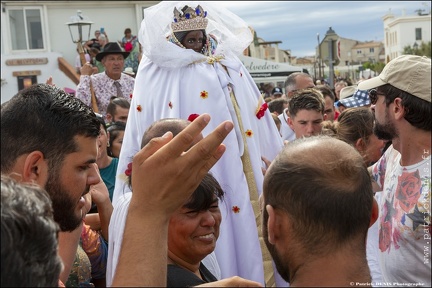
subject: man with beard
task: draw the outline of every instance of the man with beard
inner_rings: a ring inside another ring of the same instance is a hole
[[[65,267],[73,262],[81,230],[80,226],[84,214],[82,210],[86,204],[84,195],[88,193],[90,188],[99,183],[96,161],[98,150],[97,140],[100,130],[100,123],[91,109],[80,100],[51,85],[38,84],[21,91],[1,106],[1,173],[9,176],[20,182],[33,183],[45,189],[51,198],[54,219],[64,233],[72,232],[65,246],[59,238],[59,255],[63,249],[69,258],[62,260]],[[120,286],[166,286],[166,260],[159,255],[167,255],[167,229],[170,216],[192,193],[212,166],[221,158],[226,148],[222,142],[233,127],[232,122],[224,121],[219,125],[205,138],[184,153],[182,152],[192,144],[192,140],[206,127],[210,120],[209,114],[203,114],[197,118],[173,140],[170,132],[154,139],[145,147],[135,155],[133,160],[134,190],[124,232],[124,239],[116,274],[115,285]],[[137,265],[128,265],[130,259]],[[151,233],[152,237],[141,237]]]
[[[82,219],[85,215],[82,211],[86,202],[83,196],[89,192],[90,186],[96,184],[100,181],[95,163],[98,151],[97,140],[99,133],[99,122],[92,110],[81,101],[50,85],[38,84],[20,92],[7,102],[2,104],[1,111],[1,173],[9,175],[19,181],[35,183],[46,190],[50,196],[54,213],[54,219],[59,225],[61,232],[59,236],[59,253],[65,267],[60,277],[62,283],[66,281],[75,256],[80,235]]]
[[[368,229],[376,220],[378,216],[377,204],[374,200],[370,177],[361,155],[350,145],[340,140],[327,136],[320,135],[297,139],[287,144],[271,164],[265,175],[263,187],[264,198],[263,217],[263,229],[264,239],[280,275],[293,286],[306,287],[311,286],[334,287],[346,287],[358,285],[371,285],[371,278],[366,257],[366,238]]]
[[[389,62],[378,77],[363,81],[358,84],[359,89],[368,90],[371,101],[375,106],[375,119],[374,132],[378,138],[385,140],[391,140],[392,144],[377,163],[369,168],[374,181],[381,187],[379,229],[379,250],[380,264],[384,281],[399,286],[409,283],[418,283],[425,286],[431,286],[431,256],[430,188],[431,164],[430,160],[431,142],[431,59],[423,56],[402,55]]]

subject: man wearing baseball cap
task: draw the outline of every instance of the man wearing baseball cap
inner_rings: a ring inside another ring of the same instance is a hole
[[[383,278],[383,282],[398,286],[416,283],[423,286],[431,287],[431,224],[430,220],[431,170],[431,59],[423,56],[403,55],[394,59],[387,64],[379,76],[359,83],[358,88],[362,90],[368,90],[371,103],[375,105],[375,114],[376,118],[374,132],[380,139],[389,140],[393,143],[378,162],[369,168],[373,178],[379,186],[382,194],[380,198],[379,235],[379,255]]]
[[[272,97],[271,95],[272,99],[274,99],[281,98],[283,94],[282,89],[278,87],[276,87],[272,89]]]

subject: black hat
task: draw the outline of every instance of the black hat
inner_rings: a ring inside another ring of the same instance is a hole
[[[96,60],[99,61],[101,61],[106,55],[113,54],[122,54],[123,57],[126,58],[129,56],[130,52],[127,52],[123,51],[119,44],[116,42],[108,42],[103,48],[103,52],[99,52],[96,56]]]
[[[272,94],[272,95],[277,94],[283,95],[281,94],[283,94],[281,88],[277,87],[275,87],[274,89],[273,87]]]

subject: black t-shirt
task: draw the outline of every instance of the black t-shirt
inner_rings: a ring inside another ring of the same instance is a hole
[[[196,275],[192,272],[179,266],[171,264],[167,264],[167,287],[189,287],[211,282],[217,281],[217,279],[201,262],[199,269],[202,279],[201,279]]]

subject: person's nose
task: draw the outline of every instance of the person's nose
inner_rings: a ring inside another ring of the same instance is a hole
[[[307,124],[306,130],[307,134],[312,135],[314,132],[314,128],[313,124]]]
[[[215,225],[216,221],[214,215],[208,210],[204,211],[202,213],[201,225],[203,226],[212,227]]]
[[[93,185],[98,184],[101,180],[102,182],[101,178],[98,173],[97,169],[97,165],[95,162],[89,170],[89,174],[87,179],[88,185]]]
[[[193,49],[196,50],[200,50],[202,47],[203,45],[204,44],[198,41],[196,41],[193,45]]]

